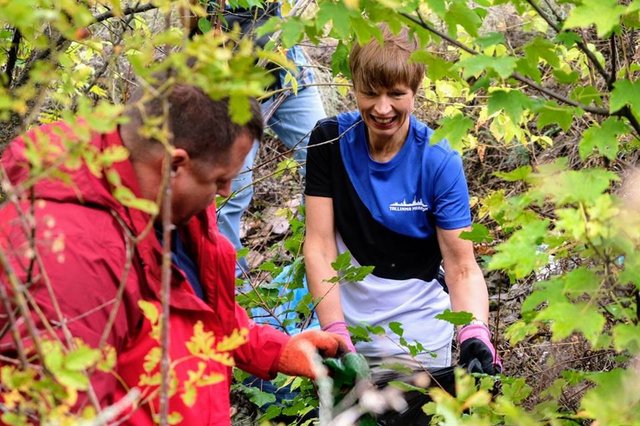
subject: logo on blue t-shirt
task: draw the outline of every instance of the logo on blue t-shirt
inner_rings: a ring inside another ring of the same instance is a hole
[[[413,201],[408,204],[404,198],[401,202],[394,202],[389,204],[389,210],[395,212],[401,212],[422,211],[424,212],[429,210],[429,206],[425,203],[424,203],[422,199],[418,200],[414,197]]]

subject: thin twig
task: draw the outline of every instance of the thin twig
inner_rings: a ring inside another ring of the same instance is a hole
[[[170,311],[172,266],[172,255],[171,251],[172,233],[174,226],[172,222],[172,193],[171,180],[173,175],[171,149],[170,143],[172,139],[167,117],[170,115],[168,98],[163,98],[163,133],[166,137],[162,175],[162,184],[160,193],[162,194],[162,253],[161,284],[161,306],[162,314],[160,323],[161,327],[160,332],[161,355],[160,368],[161,377],[159,409],[160,426],[168,426],[170,374],[171,368],[170,361],[170,323],[169,319]],[[171,28],[170,14],[165,14],[165,28]],[[167,70],[167,81],[171,76],[171,70]]]
[[[102,334],[98,347],[101,348],[106,344],[112,328],[117,316],[123,297],[124,291],[132,265],[132,261],[134,254],[134,248],[130,234],[127,227],[119,221],[122,227],[125,238],[125,262],[119,285],[113,306]],[[112,211],[113,216],[121,220],[117,214]]]
[[[21,366],[23,369],[27,367],[28,363],[25,350],[22,341],[14,312],[9,302],[9,296],[4,285],[0,285],[0,298],[2,301],[2,305],[8,317],[8,325],[11,332],[12,338],[16,347],[16,351],[20,361]]]
[[[38,331],[29,313],[29,310],[23,293],[25,287],[19,280],[16,273],[4,252],[0,249],[0,266],[4,271],[13,294],[15,302],[18,308],[20,314],[24,321],[25,326],[29,335],[32,339],[36,353],[41,360],[44,360],[44,353],[38,337]]]

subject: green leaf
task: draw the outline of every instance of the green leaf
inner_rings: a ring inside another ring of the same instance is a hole
[[[77,371],[63,369],[55,372],[54,374],[57,380],[63,385],[71,388],[77,390],[86,390],[89,384],[89,380],[86,373]]]
[[[280,29],[282,21],[281,17],[274,16],[269,18],[266,22],[255,29],[256,38],[260,38],[266,35],[274,32]]]
[[[628,370],[617,368],[610,371],[594,373],[588,378],[597,385],[586,392],[581,402],[581,408],[589,418],[596,420],[595,424],[608,425],[635,425],[639,419],[638,412],[637,391],[632,390],[637,388],[637,373],[633,369]]]
[[[460,114],[457,115],[446,117],[439,122],[439,126],[430,138],[431,143],[436,143],[446,138],[454,150],[462,151],[462,140],[474,126],[474,122],[470,118]]]
[[[640,324],[618,324],[613,327],[613,333],[615,349],[619,352],[628,351],[633,354],[637,354],[640,353]]]
[[[636,250],[629,253],[625,256],[624,261],[624,270],[620,273],[619,279],[621,283],[627,283],[632,284],[636,286],[636,288],[640,289],[640,253]]]
[[[436,13],[437,16],[443,19],[444,19],[445,16],[447,11],[446,8],[446,4],[445,0],[426,0],[426,2],[431,10]]]
[[[513,233],[511,237],[505,242],[496,247],[497,252],[490,260],[488,266],[489,270],[504,270],[512,275],[517,279],[523,278],[538,268],[544,265],[548,262],[548,256],[540,251],[538,247],[548,232],[548,221],[542,221],[538,220],[526,224],[519,230]]]
[[[537,282],[534,286],[534,291],[526,298],[522,304],[521,309],[523,313],[537,310],[540,305],[544,303],[566,303],[568,300],[564,293],[561,278],[554,278],[552,279]]]
[[[568,107],[563,107],[552,101],[548,101],[533,108],[538,115],[536,126],[539,130],[551,124],[558,124],[565,132],[570,128],[574,118],[580,116],[580,112],[583,111],[576,108]]]
[[[505,333],[505,338],[512,346],[517,344],[517,343],[521,342],[529,336],[531,336],[538,332],[538,327],[534,324],[529,324],[523,321],[518,321],[508,327]]]
[[[583,202],[589,205],[610,187],[610,182],[619,180],[618,176],[614,173],[603,169],[585,169],[577,171],[573,170],[558,173],[553,171],[548,174],[542,173],[537,175],[542,177],[538,185],[538,189],[553,200],[556,204],[560,205]]]
[[[351,256],[350,252],[346,251],[338,255],[335,261],[331,263],[332,268],[337,272],[339,272],[345,269],[350,266],[351,266]]]
[[[177,411],[173,411],[175,412],[171,412],[167,417],[167,420],[169,425],[176,425],[182,422],[183,421],[183,417],[181,413]]]
[[[560,33],[555,36],[554,40],[566,46],[566,47],[570,47],[574,46],[578,42],[583,40],[577,33],[570,31],[565,31]]]
[[[303,22],[297,17],[293,17],[283,21],[281,28],[281,38],[283,45],[287,48],[291,47],[301,40],[304,33],[305,26]]]
[[[475,43],[482,49],[499,44],[507,44],[503,33],[497,32],[492,32],[483,35],[475,39]]]
[[[539,67],[538,62],[532,62],[524,58],[518,58],[515,71],[525,76],[529,77],[539,84],[542,80],[542,74]]]
[[[374,36],[378,34],[374,26],[373,29],[369,20],[364,19],[360,16],[351,16],[351,27],[355,33],[357,41],[361,43],[364,43],[370,40]]]
[[[597,308],[589,304],[575,304],[564,302],[559,303],[554,303],[544,309],[538,314],[537,319],[542,320],[547,320],[551,322],[552,340],[558,341],[568,337],[575,331],[581,332],[584,336],[592,345],[596,343],[600,336],[606,322],[603,316],[598,312]]]
[[[524,46],[525,55],[529,62],[537,65],[539,59],[543,59],[550,65],[555,68],[559,66],[559,56],[556,50],[556,45],[551,41],[546,38],[540,37],[536,37]]]
[[[615,160],[619,151],[619,144],[618,137],[628,132],[629,128],[623,121],[616,117],[611,117],[603,122],[601,126],[594,125],[585,131],[582,139],[579,144],[579,151],[581,159],[585,159],[596,151],[610,160]]]
[[[100,158],[102,165],[106,167],[110,166],[115,163],[121,162],[127,160],[129,157],[129,150],[122,146],[109,146],[102,151]]]
[[[283,174],[287,173],[288,174],[294,174],[297,170],[299,165],[298,165],[297,161],[292,158],[286,158],[279,162],[273,175],[278,178],[282,178]]]
[[[102,349],[102,356],[96,365],[96,368],[100,371],[105,372],[109,372],[114,369],[117,361],[117,355],[114,347],[107,345]]]
[[[212,28],[211,23],[208,18],[202,17],[198,19],[197,25],[199,30],[204,34],[208,33],[211,29]]]
[[[258,387],[250,386],[243,386],[242,391],[249,397],[250,401],[257,405],[258,407],[262,407],[267,404],[271,404],[276,402],[276,397],[274,393],[262,391]]]
[[[364,325],[354,325],[352,326],[348,326],[349,333],[354,341],[359,341],[370,342],[371,338],[367,329]]]
[[[81,371],[85,370],[93,365],[97,362],[101,355],[99,350],[93,349],[87,346],[83,345],[67,354],[64,361],[64,368],[75,371]]]
[[[317,21],[316,25],[321,27],[331,20],[332,23],[332,35],[339,40],[348,40],[350,33],[350,19],[351,11],[341,2],[332,2],[327,1],[319,3],[319,9],[317,13]]]
[[[234,123],[240,124],[244,124],[248,122],[252,117],[250,104],[248,96],[242,95],[231,95],[229,99],[229,109],[231,118]]]
[[[468,34],[477,37],[479,28],[482,24],[482,21],[474,9],[469,8],[465,2],[459,1],[455,1],[450,7],[445,17],[445,22],[447,23],[449,30],[449,34],[455,38],[457,35],[457,25],[462,26]]]
[[[53,343],[48,344],[44,353],[44,363],[47,368],[52,371],[57,371],[61,369],[63,365],[64,361],[64,357],[60,345]]]
[[[428,390],[424,388],[412,385],[408,383],[394,380],[389,382],[388,385],[392,387],[400,390],[404,392],[418,392],[422,394],[427,394]]]
[[[510,401],[516,404],[519,404],[527,398],[528,398],[532,391],[532,388],[526,384],[526,379],[521,377],[516,378],[514,377],[509,377],[502,380],[501,394]]]
[[[454,76],[452,70],[454,66],[451,62],[444,60],[437,56],[432,54],[429,52],[423,49],[412,52],[411,59],[416,62],[422,63],[426,65],[425,70],[426,75],[430,80],[436,81],[446,77],[453,78]]]
[[[591,85],[583,86],[577,87],[571,92],[570,97],[572,99],[583,104],[590,105],[588,104],[602,105],[602,94],[599,89]]]
[[[348,64],[349,48],[340,40],[337,45],[335,50],[332,56],[331,65],[332,72],[335,76],[340,73],[350,78],[350,72]]]
[[[564,291],[566,295],[580,296],[584,294],[592,296],[596,294],[600,288],[601,280],[591,269],[582,267],[571,271],[561,278],[565,282],[564,287]]]
[[[530,176],[532,172],[532,168],[530,165],[526,165],[517,168],[509,172],[495,172],[494,175],[508,182],[526,181],[529,176]]]
[[[366,327],[369,333],[372,333],[379,336],[385,335],[388,332],[382,326],[378,325],[376,326],[366,325]]]
[[[514,124],[519,124],[524,110],[530,108],[532,104],[531,99],[526,95],[520,91],[514,90],[496,90],[491,93],[488,103],[488,113],[493,114],[499,111],[504,111],[510,118]]]
[[[640,119],[640,81],[632,82],[628,80],[619,80],[614,84],[614,89],[611,93],[610,104],[610,112],[613,113],[621,109],[626,105],[630,106],[633,113]]]
[[[479,243],[492,242],[493,238],[488,228],[480,223],[473,223],[471,231],[464,231],[460,233],[460,238],[471,241],[475,243]]]
[[[559,83],[566,84],[571,84],[576,82],[580,79],[580,74],[576,71],[566,72],[556,68],[553,72],[553,76],[557,79]]]
[[[454,312],[446,308],[445,311],[435,316],[435,318],[446,321],[454,325],[458,326],[468,324],[472,321],[474,317],[472,313],[468,312],[458,311]]]
[[[362,280],[374,270],[374,266],[352,266],[343,271],[341,278],[342,280],[350,282],[357,282]]]
[[[597,33],[598,37],[603,38],[607,36],[615,29],[619,26],[620,16],[625,12],[625,8],[619,5],[617,0],[582,0],[580,4],[571,9],[567,18],[564,23],[564,29],[577,28],[585,28],[594,24],[597,29]]]
[[[466,80],[471,77],[477,77],[487,70],[494,70],[501,78],[506,79],[511,75],[515,68],[517,59],[505,56],[497,57],[493,57],[485,55],[474,55],[458,62],[457,66],[463,70],[463,76]]]
[[[403,336],[404,331],[401,323],[397,322],[390,322],[388,325],[390,330],[396,334],[397,335],[401,337]]]
[[[112,196],[124,206],[136,209],[149,214],[154,215],[158,214],[158,206],[154,201],[136,197],[134,193],[129,188],[122,186],[120,186],[113,189]]]

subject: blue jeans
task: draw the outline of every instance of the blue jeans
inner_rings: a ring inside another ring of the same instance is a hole
[[[300,173],[304,176],[305,172],[304,163],[306,159],[306,148],[310,133],[317,121],[325,117],[325,111],[317,87],[311,86],[301,90],[295,95],[291,95],[286,98],[268,121],[267,126],[272,129],[287,148],[294,150],[294,158],[301,166]],[[242,216],[250,204],[253,194],[253,168],[258,149],[257,140],[253,148],[247,156],[239,174],[232,182],[232,197],[218,209],[218,226],[220,230],[231,242],[237,250],[242,248],[239,233]],[[245,258],[240,258],[237,264],[236,273],[237,277],[249,269]],[[263,113],[268,111],[274,100],[270,99],[261,105]]]

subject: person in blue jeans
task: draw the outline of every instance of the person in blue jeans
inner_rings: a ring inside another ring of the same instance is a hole
[[[310,134],[318,121],[327,116],[318,90],[314,84],[314,75],[303,49],[297,45],[287,49],[286,57],[298,67],[294,72],[284,69],[270,69],[276,80],[268,89],[276,94],[261,103],[262,114],[266,117],[266,128],[270,128],[287,148],[292,151],[293,157],[300,166],[299,171],[303,178],[305,174],[306,148]],[[237,250],[241,250],[240,232],[241,220],[253,197],[253,170],[259,147],[258,141],[255,141],[238,175],[232,182],[232,195],[218,208],[218,227],[221,233],[228,238]],[[293,292],[290,301],[274,309],[276,319],[263,309],[255,308],[250,313],[255,322],[271,324],[291,335],[297,334],[305,329],[319,329],[319,324],[315,315],[308,321],[297,322],[295,308],[308,292],[305,282],[303,287],[291,290],[288,284],[292,278],[292,267],[286,267],[273,281],[280,289],[281,296],[288,291]],[[264,8],[226,8],[223,14],[223,30],[229,30],[238,25],[245,36],[251,36],[259,47],[264,47],[269,40],[269,35],[258,37],[254,36],[254,30],[266,22],[270,17],[280,15],[280,2],[265,3]],[[276,404],[281,405],[286,401],[293,399],[297,393],[288,386],[278,388],[271,382],[254,377],[250,377],[243,383],[276,395]],[[249,266],[245,258],[239,258],[236,265],[236,276],[246,278]],[[295,91],[290,81],[289,73],[294,73],[297,89]],[[216,2],[209,2],[209,13],[215,13]],[[240,291],[251,290],[250,286],[244,285]]]
[[[275,82],[269,89],[274,91],[275,95],[261,103],[263,115],[268,118],[266,125],[275,133],[280,141],[289,149],[293,151],[293,157],[300,165],[300,175],[305,176],[306,147],[310,133],[318,121],[327,116],[318,90],[314,83],[314,75],[303,49],[297,45],[288,49],[286,57],[298,67],[295,77],[297,82],[297,92],[293,89],[291,84],[287,79],[289,71],[281,68],[273,70]],[[219,207],[218,214],[218,228],[232,243],[237,250],[241,250],[240,231],[242,216],[248,208],[253,196],[253,169],[258,150],[257,140],[247,157],[240,173],[232,183],[232,196]],[[238,24],[243,34],[252,35],[255,29],[272,17],[280,14],[280,2],[268,3],[262,8],[236,9],[225,9],[223,29],[230,29]],[[237,263],[236,274],[241,277],[249,268],[246,259],[240,258]],[[269,35],[254,37],[256,44],[263,47],[268,41]]]

